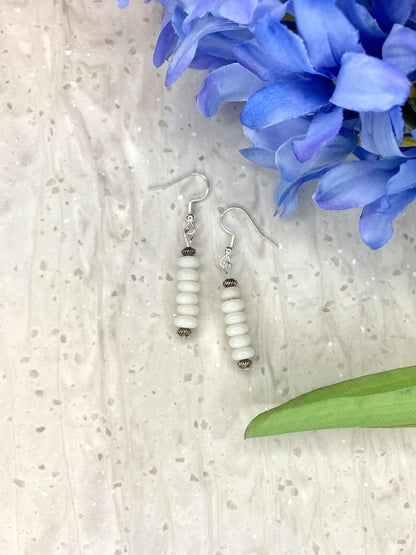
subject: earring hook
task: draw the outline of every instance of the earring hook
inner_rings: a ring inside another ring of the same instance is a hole
[[[233,232],[224,225],[224,218],[227,213],[233,210],[239,211],[243,213],[250,222],[254,228],[257,234],[267,242],[276,248],[280,248],[279,244],[275,242],[262,233],[262,232],[252,219],[248,213],[245,209],[239,206],[230,206],[223,211],[220,217],[220,223],[222,228],[225,232],[231,236],[230,243],[226,250],[229,249],[233,249],[234,244],[236,236]]]
[[[209,180],[206,175],[199,172],[193,172],[189,174],[182,177],[177,180],[167,183],[168,184],[150,186],[148,189],[151,190],[164,189],[170,186],[179,184],[180,183],[191,177],[197,177],[201,179],[206,184],[206,189],[203,195],[199,198],[193,199],[188,202],[188,214],[192,214],[192,205],[197,202],[205,200],[209,194],[211,188]]]
[[[190,248],[196,230],[194,222],[195,222],[195,217],[192,211],[192,204],[202,201],[208,197],[210,190],[210,183],[207,177],[203,174],[199,172],[193,172],[179,179],[174,181],[167,184],[161,185],[150,186],[148,190],[162,189],[166,188],[166,187],[180,183],[191,177],[197,177],[203,180],[206,186],[206,189],[203,195],[197,198],[191,199],[188,203],[188,212],[186,218],[186,224],[183,231],[184,233],[184,237],[187,247]]]

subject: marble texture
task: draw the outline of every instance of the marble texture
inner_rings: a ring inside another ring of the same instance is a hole
[[[416,432],[412,429],[322,431],[243,441],[244,428],[255,414],[314,388],[364,374],[412,364],[416,360],[415,243],[416,232],[415,205],[397,220],[395,238],[381,251],[371,253],[357,235],[358,212],[328,213],[318,210],[310,200],[313,184],[304,187],[298,212],[288,220],[272,218],[271,200],[276,174],[246,162],[237,151],[247,145],[238,123],[238,106],[226,106],[209,122],[198,113],[193,98],[203,76],[192,71],[167,91],[163,87],[164,68],[154,69],[151,58],[158,32],[159,6],[132,0],[130,7],[120,13],[114,0],[5,0],[1,6],[1,191],[0,340],[1,349],[0,554],[171,554],[184,555],[355,554],[414,554],[416,550]],[[194,244],[201,256],[200,327],[184,342],[174,330],[176,260],[182,245],[181,232],[189,196],[197,193],[189,184],[149,192],[149,185],[167,183],[195,169],[207,173],[214,187],[210,198],[196,207],[197,229]],[[236,202],[247,208],[265,233],[281,243],[278,250],[260,240],[240,215],[227,215],[227,222],[237,233],[233,270],[241,288],[256,356],[250,372],[240,372],[232,361],[220,308],[221,274],[217,262],[228,242],[217,221],[220,210]]]

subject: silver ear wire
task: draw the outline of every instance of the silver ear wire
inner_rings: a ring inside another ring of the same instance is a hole
[[[248,213],[245,209],[239,206],[230,206],[223,211],[220,217],[220,224],[222,228],[227,234],[231,236],[231,240],[225,250],[225,254],[220,258],[220,265],[224,270],[227,276],[229,276],[231,269],[231,256],[234,246],[236,235],[229,229],[224,225],[224,218],[227,213],[233,210],[235,210],[243,213],[247,219],[248,219],[258,235],[264,240],[276,248],[280,248],[280,245],[267,237],[259,228],[252,219]]]
[[[194,172],[190,174],[186,177],[198,177],[204,181],[206,186],[206,189],[204,194],[200,197],[199,198],[190,200],[188,204],[188,214],[192,214],[192,204],[195,203],[200,202],[206,199],[208,196],[210,192],[210,183],[208,179],[204,174],[198,172]]]
[[[156,190],[165,189],[171,186],[179,184],[185,181],[191,177],[197,177],[201,179],[205,183],[206,187],[205,193],[200,197],[189,201],[188,208],[188,212],[191,213],[192,211],[192,203],[199,202],[206,199],[210,191],[210,183],[207,177],[203,174],[199,172],[192,172],[174,181],[163,184],[158,184],[149,186],[147,190]]]
[[[197,198],[191,199],[188,203],[188,212],[186,216],[186,224],[184,228],[184,237],[187,247],[189,248],[193,239],[195,232],[195,216],[192,211],[192,205],[195,203],[200,202],[206,199],[210,192],[210,183],[207,177],[203,174],[199,172],[193,172],[176,180],[163,185],[158,184],[158,185],[151,186],[147,189],[152,190],[164,189],[173,185],[176,185],[192,177],[196,177],[201,179],[206,185],[206,189],[203,195]]]
[[[220,223],[222,228],[227,234],[231,235],[231,240],[229,246],[229,248],[233,249],[236,236],[233,232],[224,225],[224,218],[227,213],[233,210],[242,212],[245,216],[250,222],[254,228],[256,232],[260,237],[273,246],[280,249],[280,245],[269,238],[261,232],[259,228],[252,219],[248,213],[245,209],[239,206],[230,206],[223,211],[220,217]]]

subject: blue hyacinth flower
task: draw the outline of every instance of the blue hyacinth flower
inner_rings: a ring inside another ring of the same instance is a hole
[[[268,20],[259,21],[255,40],[237,47],[237,58],[255,73],[272,81],[248,99],[241,116],[242,124],[257,130],[257,139],[266,128],[297,118],[307,119],[310,123],[306,133],[299,138],[294,136],[286,142],[286,150],[276,155],[276,164],[281,172],[281,180],[275,192],[276,208],[283,206],[282,216],[290,215],[296,206],[299,186],[311,179],[321,178],[315,200],[319,206],[328,209],[345,209],[351,207],[351,198],[344,192],[353,182],[356,190],[350,190],[350,194],[356,197],[354,206],[365,206],[386,195],[386,191],[380,191],[377,168],[382,170],[381,157],[404,157],[399,145],[403,138],[404,124],[400,108],[408,99],[410,84],[406,75],[414,70],[415,32],[393,23],[382,52],[388,61],[367,55],[346,22],[346,18],[340,17],[334,2],[326,1],[326,7],[333,7],[326,14],[332,23],[320,12],[319,19],[324,24],[317,33],[317,20],[312,17],[312,11],[317,14],[320,10],[311,2],[294,0],[294,5],[298,10],[298,35],[292,32],[279,22]],[[344,129],[345,117],[342,113],[350,115],[348,126],[352,134],[360,133],[361,146],[377,155],[377,160],[368,169],[374,180],[357,180],[357,176],[342,184],[341,174],[353,174],[357,167],[342,163],[355,148],[345,143],[345,152],[338,151],[339,160],[333,160],[323,167],[318,153]],[[390,236],[391,223],[385,226],[386,234],[384,239],[370,239],[366,222],[371,210],[366,209],[363,214],[360,227],[364,240],[374,248]],[[272,155],[256,144],[252,149],[246,149],[243,154],[253,160],[264,160],[270,167]],[[384,207],[385,222],[411,197],[406,192]],[[285,176],[286,161],[295,159],[305,167],[304,171],[292,178]],[[349,42],[336,43],[336,36],[349,36]],[[274,57],[272,64],[266,62],[273,51]],[[328,202],[321,200],[324,189]],[[338,180],[340,187],[329,186]],[[393,172],[397,173],[398,161]]]
[[[377,249],[383,246],[391,237],[393,233],[392,222],[408,204],[416,199],[416,159],[401,157],[382,160],[361,160],[340,165],[329,171],[325,175],[320,181],[314,197],[315,202],[322,208],[333,210],[339,210],[364,206],[360,219],[360,232],[363,239],[372,249]],[[408,153],[416,158],[416,152]]]
[[[391,237],[393,220],[407,204],[414,200],[415,185],[416,133],[416,92],[413,86],[416,79],[416,12],[414,0],[289,0],[157,0],[164,8],[162,28],[154,54],[154,64],[159,66],[168,59],[166,86],[174,83],[188,67],[209,71],[196,100],[203,116],[212,117],[224,102],[243,102],[241,117],[244,132],[253,144],[240,152],[255,163],[280,170],[281,179],[274,193],[276,212],[288,217],[296,208],[299,188],[309,180],[319,180],[314,199],[321,208],[341,210],[361,206],[360,231],[365,243],[377,249]],[[120,7],[125,7],[129,0],[119,0]],[[353,156],[359,159],[354,162],[348,161]]]

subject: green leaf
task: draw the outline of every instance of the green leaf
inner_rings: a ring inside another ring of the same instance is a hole
[[[403,118],[404,118],[406,124],[409,125],[413,130],[416,126],[416,98],[414,97],[410,97],[412,98],[408,98],[407,102],[405,104],[402,109]]]
[[[335,428],[354,427],[387,427],[416,426],[416,365],[405,368],[391,370],[341,382],[337,384],[314,390],[289,401],[280,406],[260,414],[251,421],[245,432],[245,438],[259,437],[301,431]]]
[[[416,113],[416,97],[411,97],[409,98],[408,98],[407,102],[412,108]]]

